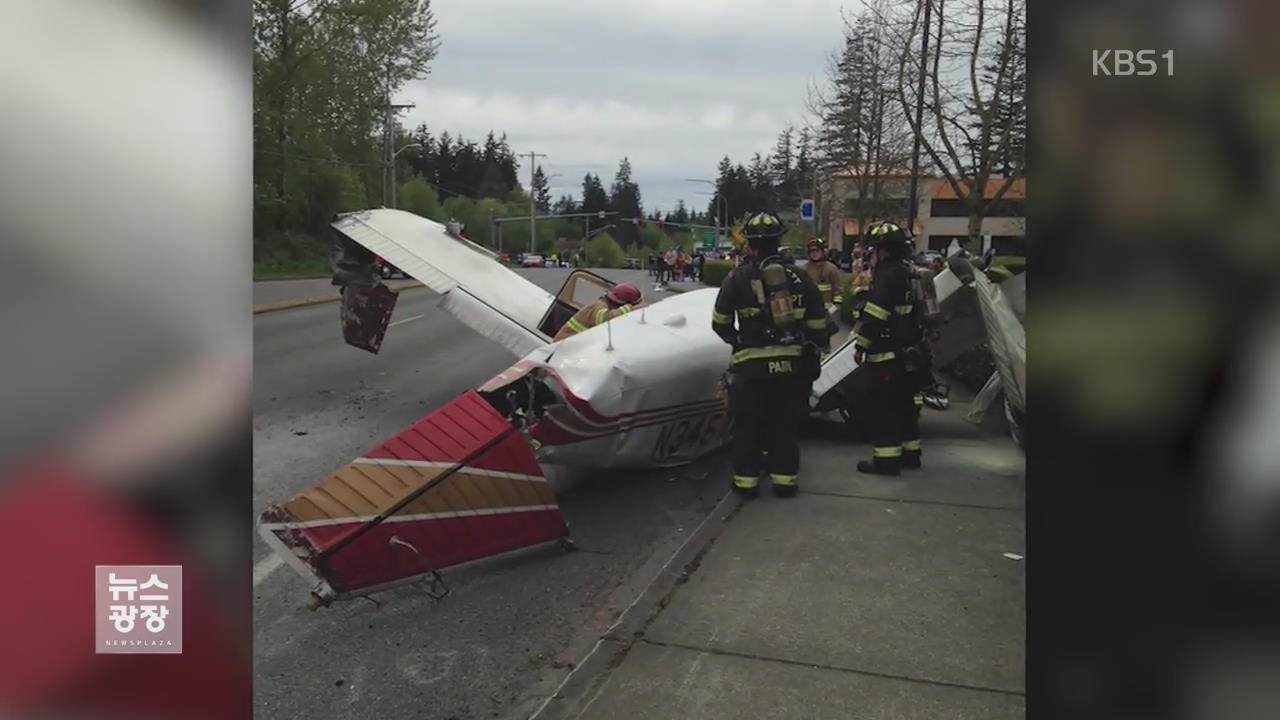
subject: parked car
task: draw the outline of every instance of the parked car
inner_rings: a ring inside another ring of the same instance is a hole
[[[546,267],[546,262],[543,256],[539,255],[529,254],[524,256],[521,263],[522,267]]]
[[[630,269],[641,269],[641,264],[639,258],[626,258],[625,263],[625,268]]]

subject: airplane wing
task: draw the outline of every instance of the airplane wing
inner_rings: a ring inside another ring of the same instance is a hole
[[[499,343],[520,357],[552,340],[538,330],[539,322],[554,300],[551,294],[499,263],[491,252],[467,240],[450,235],[445,226],[410,212],[384,208],[343,214],[331,225],[338,233],[388,261],[442,296],[441,307],[478,333]]]

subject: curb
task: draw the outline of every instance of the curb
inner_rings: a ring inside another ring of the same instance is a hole
[[[580,717],[603,688],[615,669],[623,662],[635,644],[643,638],[645,629],[669,603],[674,594],[696,571],[703,557],[719,539],[727,525],[746,503],[727,489],[697,527],[684,539],[657,569],[651,567],[666,554],[664,550],[650,558],[634,577],[620,585],[618,591],[623,597],[635,591],[633,601],[621,611],[610,626],[602,631],[593,646],[575,662],[553,690],[550,685],[555,679],[543,681],[534,687],[534,699],[520,709],[520,717],[530,710],[529,720],[566,720]],[[546,693],[536,710],[531,706],[537,695]],[[651,576],[648,570],[657,570]]]
[[[298,280],[327,279],[333,276],[330,272],[326,274],[300,275],[293,275],[274,277],[275,276],[263,277],[255,277],[252,282],[276,282]]]
[[[305,298],[255,305],[252,310],[254,315],[298,308],[341,301],[341,294],[333,296]],[[419,282],[415,281],[410,283],[388,286],[397,292],[424,286]]]

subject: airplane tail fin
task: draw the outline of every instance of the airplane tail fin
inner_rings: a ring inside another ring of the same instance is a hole
[[[470,391],[289,501],[267,508],[260,520],[259,533],[284,561],[313,583],[311,608],[421,579],[441,582],[437,571],[563,539],[568,528],[553,493],[523,435],[475,392]]]

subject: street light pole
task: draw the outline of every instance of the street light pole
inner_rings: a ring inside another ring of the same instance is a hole
[[[413,143],[404,146],[393,153],[390,164],[390,169],[391,185],[390,190],[391,208],[396,210],[397,206],[396,158],[406,150],[413,148],[420,148],[421,144]]]
[[[727,226],[727,201],[714,181],[706,179],[686,179],[686,181],[691,182],[708,184],[716,188],[713,199],[717,208],[717,215],[715,224],[716,228],[716,236],[717,250],[720,244],[721,240],[722,217]]]
[[[395,126],[394,119],[399,110],[416,108],[414,103],[400,104],[393,104],[388,94],[384,107],[383,152],[384,171],[382,176],[383,190],[383,202],[395,208],[394,195],[394,162],[396,153],[394,152],[395,134]]]
[[[530,151],[528,154],[530,158],[530,172],[531,181],[529,191],[530,217],[530,225],[531,233],[530,237],[529,254],[535,254],[536,230],[536,218],[535,193],[534,184],[536,173],[536,157],[547,157],[546,154],[541,154]]]

